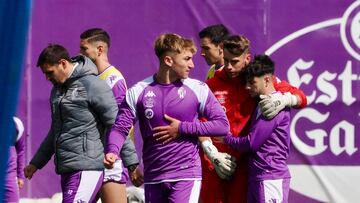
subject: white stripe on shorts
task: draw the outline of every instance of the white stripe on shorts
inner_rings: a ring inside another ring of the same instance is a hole
[[[77,200],[82,200],[88,203],[93,194],[101,175],[102,175],[103,171],[82,171],[81,174],[81,178],[77,192],[74,199],[74,202],[77,202]]]
[[[278,179],[274,180],[264,180],[263,182],[264,186],[264,190],[265,202],[272,202],[281,203],[283,200],[283,189],[282,187],[283,179]]]
[[[198,203],[199,199],[201,184],[201,180],[194,180],[194,184],[190,195],[189,202],[190,203]]]

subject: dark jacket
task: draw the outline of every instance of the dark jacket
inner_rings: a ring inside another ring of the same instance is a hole
[[[43,141],[30,163],[34,165],[39,169],[46,165],[54,153],[55,157],[56,172],[59,174],[83,170],[104,170],[103,161],[104,155],[103,151],[102,136],[105,128],[110,129],[115,120],[117,114],[118,108],[110,88],[105,82],[97,77],[98,72],[94,63],[89,59],[83,56],[79,56],[74,59],[73,63],[77,65],[72,74],[62,86],[55,86],[52,90],[50,99],[52,115],[52,120],[51,127],[47,136]]]

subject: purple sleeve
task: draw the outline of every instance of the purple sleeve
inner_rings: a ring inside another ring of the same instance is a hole
[[[191,122],[181,122],[179,129],[180,134],[188,134],[198,136],[225,136],[230,131],[229,122],[223,109],[211,91],[210,90],[204,107],[203,115],[201,115],[207,119],[207,121],[202,122],[198,120]]]
[[[272,134],[277,125],[277,121],[283,117],[283,113],[281,111],[276,117],[271,120],[266,120],[261,114],[258,119],[256,119],[252,125],[250,132],[247,136],[241,137],[235,137],[231,135],[226,136],[224,139],[225,144],[226,144],[237,150],[241,152],[257,151],[261,146]]]
[[[124,79],[120,79],[122,80],[117,81],[115,85],[112,87],[112,91],[116,100],[116,102],[120,107],[120,105],[124,99],[126,94],[127,87]]]
[[[228,145],[234,149],[241,152],[246,152],[251,151],[250,140],[250,136],[239,137],[235,137],[229,133],[224,139],[224,143]]]
[[[105,151],[106,153],[110,153],[119,154],[119,153],[126,138],[130,130],[133,125],[135,120],[135,116],[129,105],[125,102],[126,101],[122,102],[117,115],[116,118],[115,122],[112,127],[110,132],[107,135],[107,139]]]
[[[15,146],[17,154],[17,177],[21,179],[25,179],[24,173],[25,163],[25,141],[26,136],[24,135],[22,136],[21,136],[19,140],[16,142]]]

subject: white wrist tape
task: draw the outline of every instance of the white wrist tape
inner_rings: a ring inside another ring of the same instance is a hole
[[[207,141],[203,141],[201,144],[203,149],[206,154],[211,160],[213,159],[215,154],[219,152],[218,151],[216,147],[212,144],[211,140],[205,140]]]
[[[288,99],[288,104],[285,106],[292,107],[296,106],[298,105],[298,101],[297,96],[294,95],[288,92],[284,93],[285,97],[286,95],[287,97],[289,100]]]

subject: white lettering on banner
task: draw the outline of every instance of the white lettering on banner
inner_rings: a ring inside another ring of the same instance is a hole
[[[323,123],[329,117],[330,113],[322,114],[315,110],[315,109],[310,108],[306,108],[301,110],[292,118],[290,129],[290,134],[292,142],[295,148],[296,148],[302,153],[309,156],[317,155],[323,152],[327,149],[327,147],[324,143],[324,139],[327,135],[326,131],[325,131],[321,129],[317,129],[309,131],[305,131],[306,136],[315,142],[314,143],[313,147],[303,142],[297,134],[295,128],[298,121],[302,118],[306,118],[314,123]]]
[[[325,71],[321,74],[320,74],[318,78],[317,77],[316,85],[319,90],[325,94],[323,94],[319,95],[315,102],[317,104],[321,103],[327,105],[328,105],[335,101],[337,96],[337,90],[335,86],[330,83],[329,82],[329,81],[333,81],[336,78],[337,74],[335,73],[331,73],[327,71]]]
[[[309,104],[315,101],[316,104],[323,104],[328,106],[335,102],[338,95],[338,90],[331,82],[336,79],[342,82],[341,89],[342,94],[341,97],[341,101],[348,106],[354,103],[357,99],[353,97],[352,88],[352,81],[360,79],[358,75],[352,73],[352,61],[347,61],[344,70],[337,77],[337,73],[332,73],[326,70],[317,77],[316,82],[316,90],[312,91],[311,95],[307,96]],[[291,127],[291,137],[295,148],[304,154],[310,156],[318,155],[324,152],[329,147],[324,144],[324,140],[328,135],[326,131],[319,128],[304,132],[308,138],[314,141],[314,145],[310,146],[303,142],[297,134],[295,128],[300,118],[305,118],[315,123],[320,124],[324,123],[329,118],[330,112],[323,114],[314,109],[306,108],[297,113],[292,120]],[[351,155],[357,151],[355,144],[355,127],[347,121],[342,121],[333,127],[330,133],[329,143],[330,151],[337,156],[344,152]],[[307,62],[302,59],[298,59],[294,64],[292,64],[288,71],[288,79],[299,86],[303,83],[307,85],[314,79],[312,74],[306,73],[300,76],[297,70],[308,70],[314,67],[314,61]],[[345,142],[344,146],[340,146],[340,130],[345,131]]]
[[[287,74],[288,80],[291,81],[291,84],[296,87],[301,87],[299,86],[303,83],[306,85],[308,85],[312,79],[313,77],[312,75],[308,73],[304,74],[301,76],[299,76],[298,70],[307,70],[313,66],[314,62],[315,61],[311,61],[307,62],[300,58],[301,59],[299,59],[289,67]],[[315,89],[309,97],[309,95],[307,96],[308,104],[312,103],[316,95],[315,91]]]
[[[324,94],[320,94],[316,99],[317,93],[316,89],[312,91],[311,95],[307,95],[308,104],[314,103],[314,99],[316,104],[320,103],[325,105],[329,105],[335,101],[338,95],[338,92],[335,85],[331,84],[330,82],[337,78],[339,80],[342,81],[342,99],[343,103],[349,106],[355,102],[356,98],[353,97],[352,89],[352,81],[360,80],[360,75],[352,74],[352,62],[348,60],[342,73],[337,77],[337,73],[333,73],[325,71],[319,75],[316,81],[316,87]],[[298,59],[295,63],[292,64],[288,70],[288,79],[294,87],[298,87],[302,84],[308,85],[311,81],[313,79],[313,75],[309,73],[306,73],[301,76],[299,75],[298,70],[307,70],[312,68],[314,64],[314,61],[307,62],[302,59]]]
[[[297,123],[301,119],[307,119],[316,124],[323,123],[329,118],[330,112],[322,114],[315,109],[311,108],[306,108],[301,110],[293,117],[290,128],[290,133],[292,142],[295,147],[302,153],[306,155],[311,156],[318,155],[322,153],[329,147],[331,152],[335,155],[339,155],[345,151],[348,155],[352,155],[358,150],[355,146],[355,126],[345,120],[341,121],[332,128],[330,132],[329,141],[329,146],[326,145],[324,141],[328,136],[328,134],[325,130],[321,129],[316,129],[305,131],[306,137],[313,141],[314,145],[310,145],[302,141],[296,132],[295,128]],[[345,145],[341,146],[341,131],[344,131],[344,144]]]
[[[297,87],[299,87],[302,83],[306,83],[304,84],[308,85],[313,77],[311,74],[305,74],[300,77],[298,71],[296,70],[307,70],[311,68],[313,66],[314,62],[315,61],[311,61],[307,62],[300,58],[301,59],[299,59],[289,67],[287,74],[288,78],[291,79],[291,84]]]
[[[355,130],[354,125],[348,122],[343,120],[333,127],[330,133],[330,140],[329,145],[330,143],[330,149],[333,154],[338,155],[345,151],[348,155],[350,155],[354,154],[357,150],[355,146]],[[340,139],[341,141],[340,134],[340,133],[342,129],[345,133],[344,146],[340,146]]]
[[[353,81],[358,79],[357,75],[352,74],[352,65],[351,61],[348,61],[346,65],[345,69],[342,74],[339,75],[339,80],[342,80],[342,95],[343,101],[346,105],[350,106],[352,104],[356,101],[356,98],[353,97],[352,92],[352,81]]]

